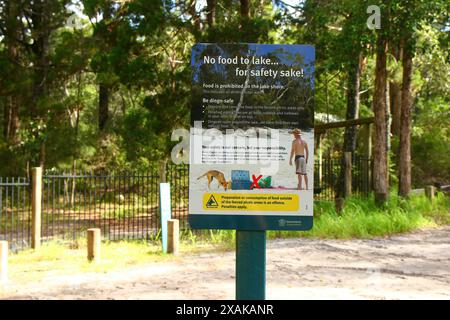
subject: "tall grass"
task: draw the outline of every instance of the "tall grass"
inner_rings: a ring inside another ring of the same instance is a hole
[[[311,230],[304,232],[269,232],[269,238],[273,238],[277,236],[288,237],[297,236],[327,238],[338,238],[342,239],[357,238],[371,238],[377,236],[385,236],[410,231],[421,228],[433,227],[450,223],[450,199],[441,193],[438,194],[433,203],[428,200],[424,195],[416,195],[406,200],[392,193],[387,203],[384,207],[380,208],[376,206],[372,196],[366,199],[356,198],[350,198],[346,199],[344,208],[341,214],[336,213],[333,202],[319,202],[315,203],[315,210],[314,225]]]

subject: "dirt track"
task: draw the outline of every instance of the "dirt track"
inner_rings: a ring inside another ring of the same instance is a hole
[[[450,226],[438,229],[424,230],[409,234],[374,240],[324,240],[302,239],[275,240],[268,243],[267,258],[267,299],[450,299]],[[10,285],[6,288],[9,299],[234,299],[234,252],[226,252],[181,256],[174,261],[154,263],[102,274],[94,273],[63,277],[48,277],[44,282],[17,286]]]

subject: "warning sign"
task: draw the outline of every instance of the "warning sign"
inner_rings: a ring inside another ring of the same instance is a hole
[[[299,211],[299,195],[295,194],[247,194],[215,193],[213,194],[209,193],[205,193],[203,198],[204,210],[213,209],[219,210],[248,211],[270,211],[274,212],[295,211]]]
[[[218,204],[214,196],[215,195],[211,195],[207,201],[205,205],[206,208],[218,208]]]

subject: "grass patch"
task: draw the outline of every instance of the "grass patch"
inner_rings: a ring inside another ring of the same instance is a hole
[[[235,244],[236,232],[233,230],[186,230],[180,233],[181,242],[186,246],[194,250],[198,246],[203,249],[210,248],[214,248],[215,251],[220,250],[225,251],[230,250],[235,248]]]
[[[155,263],[167,261],[177,261],[180,257],[162,253],[160,237],[150,241],[142,240],[116,241],[103,241],[101,247],[101,261],[94,263],[87,262],[87,240],[83,238],[72,240],[53,240],[42,244],[41,248],[36,251],[29,249],[10,255],[8,260],[9,268],[9,278],[11,283],[18,284],[34,283],[44,281],[47,277],[68,276],[83,273],[105,273],[110,271],[119,270],[148,263]],[[183,234],[180,244],[181,255],[204,252],[215,252],[230,249],[224,244],[232,242],[213,237],[206,241],[202,241],[199,236],[190,238]]]
[[[86,239],[78,239],[71,242],[59,240],[55,240],[43,244],[39,250],[26,250],[9,256],[9,276],[12,283],[25,283],[29,281],[40,281],[47,276],[68,275],[83,272],[106,272],[112,270],[120,269],[144,262],[155,262],[173,258],[169,256],[161,254],[159,248],[156,244],[150,244],[144,241],[135,241],[103,242],[101,250],[101,261],[97,263],[91,263],[87,261]]]
[[[378,236],[386,236],[399,233],[411,231],[416,229],[434,227],[450,223],[450,199],[441,193],[439,193],[432,204],[424,195],[413,195],[410,199],[406,200],[399,197],[395,194],[391,194],[389,201],[384,208],[379,208],[375,206],[373,198],[364,199],[354,198],[350,198],[346,200],[343,212],[339,215],[336,211],[332,202],[319,202],[315,203],[315,209],[314,226],[310,231],[302,232],[294,232],[290,231],[282,232],[268,232],[268,238],[285,237],[298,237],[337,238],[341,239],[360,238],[370,238]]]

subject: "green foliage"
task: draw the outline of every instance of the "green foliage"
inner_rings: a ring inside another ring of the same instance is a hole
[[[417,110],[412,133],[412,157],[413,165],[412,170],[413,184],[420,186],[427,184],[433,184],[434,182],[443,183],[450,181],[450,163],[446,155],[450,154],[450,128],[448,125],[448,119],[450,115],[447,102],[440,98],[430,100],[424,99],[419,99],[417,103]]]
[[[333,238],[370,238],[376,236],[385,236],[408,231],[423,227],[432,227],[441,224],[446,224],[450,222],[450,202],[448,198],[441,193],[433,204],[424,196],[414,196],[408,200],[400,199],[393,191],[386,207],[382,209],[376,207],[374,203],[373,199],[363,199],[351,198],[346,201],[343,212],[339,215],[330,207],[322,213],[315,219],[313,229],[303,234],[307,236]]]

